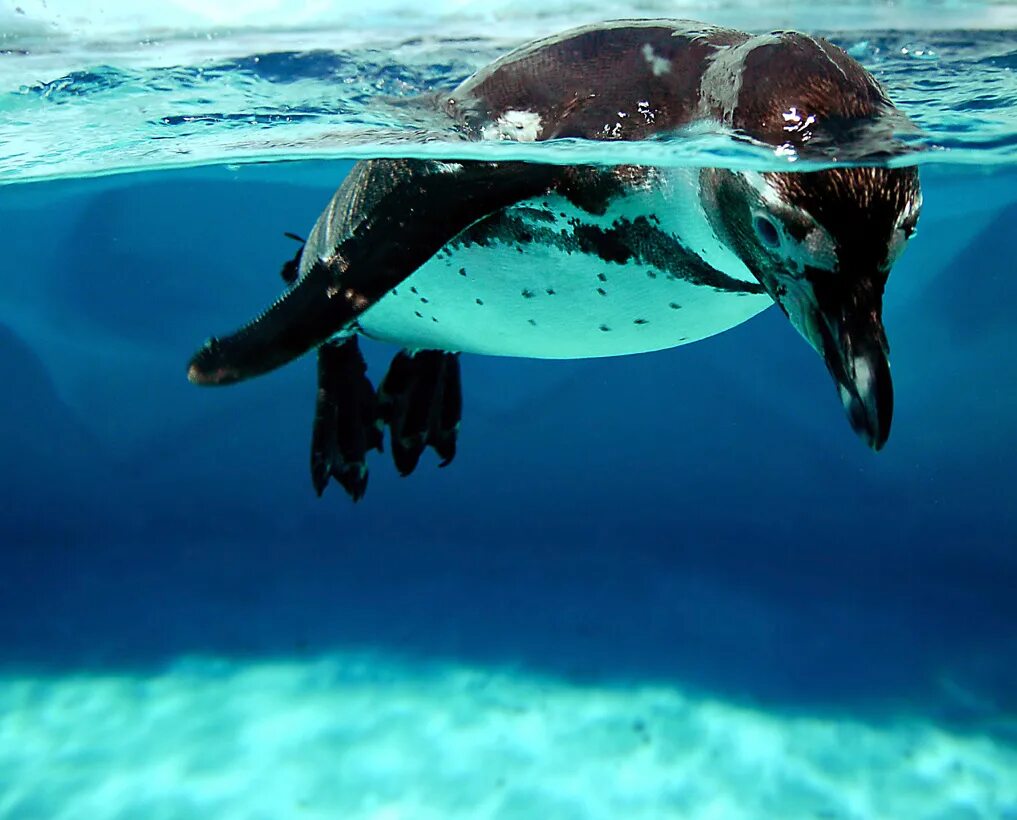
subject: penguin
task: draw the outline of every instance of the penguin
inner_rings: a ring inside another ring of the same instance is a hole
[[[368,451],[381,448],[386,426],[397,471],[411,474],[425,448],[432,447],[445,466],[454,458],[462,408],[459,353],[565,359],[632,354],[686,345],[733,327],[775,304],[824,361],[854,430],[874,451],[883,448],[889,434],[894,403],[881,301],[889,271],[915,230],[923,200],[916,167],[885,163],[799,172],[631,165],[559,165],[510,161],[371,159],[357,163],[319,217],[298,255],[283,268],[291,287],[261,315],[231,335],[209,338],[188,363],[188,380],[197,385],[225,385],[263,374],[317,349],[318,387],[311,451],[312,484],[320,497],[332,477],[357,501],[366,492]],[[759,36],[684,20],[615,21],[580,28],[518,48],[427,103],[465,140],[530,142],[568,138],[612,142],[681,137],[705,127],[800,157],[846,143],[903,117],[874,78],[844,51],[825,40],[785,30]],[[371,385],[358,344],[359,335],[402,347],[377,390]]]

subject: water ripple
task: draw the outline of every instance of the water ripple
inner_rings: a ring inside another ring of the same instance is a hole
[[[273,35],[259,37],[257,50],[208,59],[197,45],[183,62],[178,51],[167,51],[165,61],[151,42],[138,52],[101,54],[91,65],[46,77],[43,70],[54,65],[54,55],[14,49],[0,65],[0,182],[97,174],[177,165],[331,157],[434,156],[618,163],[695,164],[787,168],[787,158],[775,157],[771,148],[734,141],[720,132],[625,144],[560,142],[536,144],[466,143],[443,120],[406,100],[455,85],[513,45],[494,37],[366,38],[357,48],[294,50],[290,36],[273,49]],[[923,149],[906,161],[991,165],[1017,165],[1017,31],[863,32],[825,34],[869,67],[917,127],[918,133],[898,135],[908,147]],[[859,153],[831,150],[822,160],[858,160]]]

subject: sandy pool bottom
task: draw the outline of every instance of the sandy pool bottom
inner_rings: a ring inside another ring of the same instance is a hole
[[[866,723],[844,718],[791,716],[741,706],[663,686],[585,686],[508,670],[418,664],[364,653],[267,662],[188,659],[151,674],[46,677],[9,674],[0,679],[0,818],[372,818],[379,820],[415,818],[1017,818],[1017,750],[982,733],[957,734],[926,722]]]

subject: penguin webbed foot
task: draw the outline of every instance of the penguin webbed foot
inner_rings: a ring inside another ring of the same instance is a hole
[[[392,457],[401,476],[408,476],[415,469],[425,448],[430,446],[441,459],[440,467],[445,467],[454,460],[462,406],[459,355],[438,350],[424,350],[413,354],[403,351],[396,355],[378,391],[379,410],[382,421],[390,428]]]
[[[320,498],[330,478],[334,478],[356,502],[361,499],[366,491],[368,476],[366,456],[371,449],[382,449],[382,429],[375,392],[366,374],[366,366],[355,336],[345,340],[325,343],[318,349],[318,389],[311,450],[311,472],[313,485]]]

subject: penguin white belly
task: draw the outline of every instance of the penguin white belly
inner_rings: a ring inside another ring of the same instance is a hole
[[[556,194],[507,208],[489,228],[482,221],[449,243],[419,269],[359,318],[360,331],[370,338],[397,343],[409,349],[435,349],[482,354],[539,358],[581,358],[639,353],[673,347],[703,339],[740,324],[774,303],[768,295],[750,291],[758,286],[736,257],[718,242],[685,184],[683,197],[661,196],[660,188],[620,199],[602,216],[592,216]],[[625,241],[640,241],[639,230],[665,241],[681,236],[682,254],[667,253],[667,247],[651,247],[626,259]],[[702,270],[712,270],[705,260],[724,271],[721,282],[703,281]],[[694,264],[683,265],[681,256]]]

